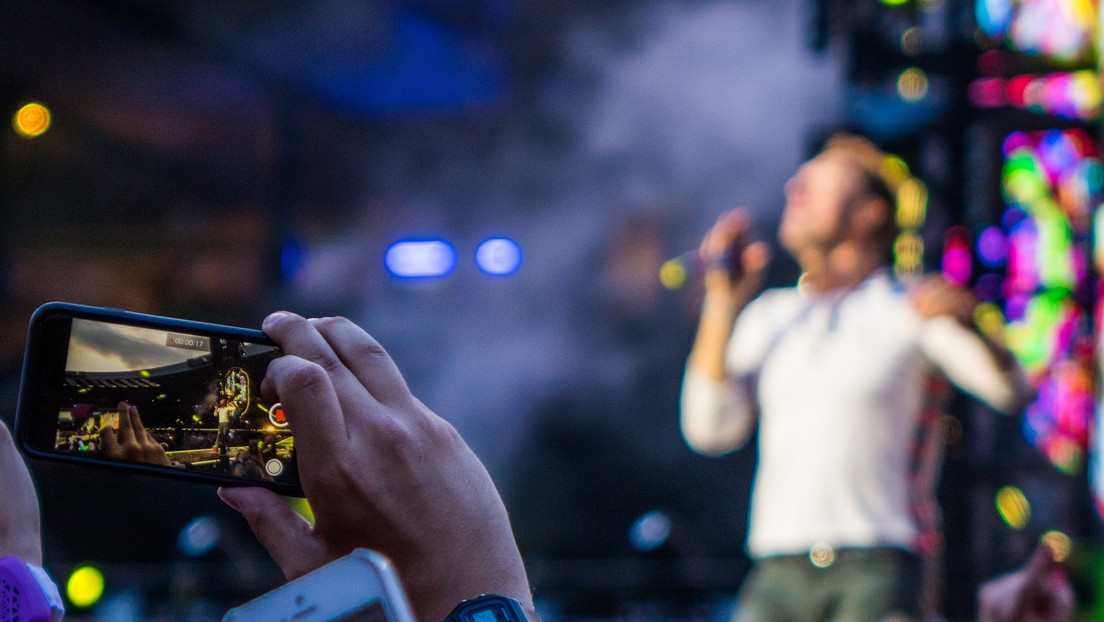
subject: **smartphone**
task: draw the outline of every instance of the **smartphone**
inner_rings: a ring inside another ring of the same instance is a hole
[[[297,472],[294,438],[281,405],[260,395],[260,386],[269,363],[283,353],[262,331],[65,303],[47,303],[35,311],[29,325],[14,433],[24,451],[35,457],[147,473],[220,485],[258,485],[288,496],[303,496]]]
[[[415,622],[411,608],[391,564],[382,555],[363,549],[356,549],[350,554],[320,568],[226,613],[222,622]]]

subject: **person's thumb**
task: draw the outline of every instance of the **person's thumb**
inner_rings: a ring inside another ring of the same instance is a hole
[[[221,487],[217,490],[221,500],[242,514],[260,543],[268,552],[289,581],[315,569],[328,562],[324,548],[305,519],[291,509],[279,495],[267,489],[256,487],[234,488]]]

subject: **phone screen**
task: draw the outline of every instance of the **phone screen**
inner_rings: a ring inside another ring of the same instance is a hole
[[[281,405],[262,398],[259,388],[269,362],[282,354],[278,347],[269,343],[256,343],[228,334],[169,329],[76,317],[70,319],[67,341],[62,334],[54,343],[65,344],[64,371],[49,382],[61,384],[44,393],[57,402],[48,411],[57,414],[54,434],[38,437],[52,443],[51,452],[88,458],[156,465],[197,473],[298,486],[294,441]]]

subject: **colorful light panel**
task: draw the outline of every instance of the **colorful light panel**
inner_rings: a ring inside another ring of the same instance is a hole
[[[1004,106],[1012,106],[1040,114],[1045,114],[1071,120],[1090,121],[1100,118],[1103,94],[1098,74],[1092,70],[1080,70],[1069,72],[1056,72],[1043,75],[1018,75],[1008,79],[997,77],[985,77],[974,80],[969,87],[969,93],[972,103],[979,108],[996,108]]]
[[[1087,131],[1077,129],[1011,133],[1003,143],[1002,189],[1005,205],[998,230],[983,228],[975,244],[981,265],[997,269],[1003,261],[1007,265],[1001,290],[1007,344],[1027,371],[1037,391],[1037,399],[1026,408],[1023,426],[1025,435],[1060,469],[1073,474],[1083,466],[1094,414],[1094,389],[1092,329],[1088,308],[1092,303],[1095,279],[1089,268],[1093,216],[1101,206],[1103,171],[1098,148]],[[980,298],[992,300],[994,281],[986,274],[974,283]]]
[[[1026,54],[1046,56],[1065,61],[1085,60],[1091,55],[1096,34],[1097,4],[1092,0],[976,0],[975,13],[979,29],[991,38],[1005,41],[1010,47]]]

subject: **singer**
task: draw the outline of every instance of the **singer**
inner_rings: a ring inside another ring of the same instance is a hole
[[[958,386],[1001,411],[1015,413],[1031,398],[1031,388],[1007,348],[973,326],[974,295],[932,275],[908,286],[894,279],[888,265],[895,233],[895,191],[880,171],[884,156],[869,140],[840,134],[828,141],[820,154],[803,164],[785,186],[786,202],[778,235],[782,247],[796,259],[803,273],[797,286],[759,292],[770,255],[762,243],[746,244],[750,222],[740,209],[722,216],[703,239],[700,252],[706,265],[704,298],[697,335],[688,359],[682,391],[681,426],[686,442],[697,452],[714,456],[741,447],[758,419],[759,464],[753,485],[747,546],[755,565],[741,589],[735,619],[741,622],[866,622],[921,619],[922,556],[938,547],[938,512],[933,498],[942,441],[926,387],[930,372],[940,372]],[[733,252],[732,267],[710,260]]]

